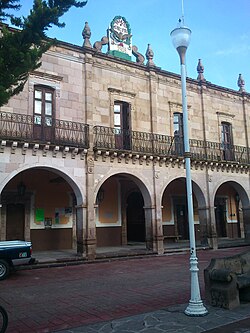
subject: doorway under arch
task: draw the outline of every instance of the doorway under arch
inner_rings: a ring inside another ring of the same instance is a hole
[[[216,227],[217,237],[221,238],[226,237],[227,237],[227,200],[225,197],[217,198],[219,197],[215,198],[215,213]]]
[[[55,169],[44,167],[33,167],[21,171],[9,180],[5,186],[1,194],[2,206],[2,240],[24,240],[31,241],[33,250],[50,250],[71,249],[76,247],[76,196],[78,192],[75,192],[70,183],[67,176]]]
[[[128,245],[128,242],[144,242],[147,249],[153,249],[153,242],[152,211],[150,210],[145,211],[145,207],[151,207],[151,197],[148,189],[141,179],[129,173],[120,173],[107,177],[99,187],[96,196],[96,227],[97,247],[118,247]]]
[[[145,220],[144,205],[144,201],[141,193],[136,191],[129,194],[127,198],[126,218],[127,224],[127,241],[130,242],[145,242]]]
[[[25,206],[24,204],[19,202],[20,203],[8,203],[6,207],[6,221],[7,219],[6,228],[6,240],[25,240],[25,235],[24,237],[25,231]]]
[[[244,206],[248,206],[248,201],[247,196],[244,189],[241,185],[236,182],[232,181],[228,181],[220,185],[217,190],[214,198],[215,218],[217,237],[220,238],[231,238],[229,239],[245,238],[245,230],[248,219],[244,218],[243,213]]]
[[[174,179],[168,184],[163,193],[161,202],[162,208],[162,212],[163,234],[166,242],[182,240],[180,241],[185,241],[189,240],[189,232],[188,211],[186,191],[186,179],[183,177],[179,177]],[[193,215],[195,231],[195,236],[197,241],[205,245],[207,242],[207,217],[205,207],[206,207],[204,194],[198,184],[192,181],[193,207]]]

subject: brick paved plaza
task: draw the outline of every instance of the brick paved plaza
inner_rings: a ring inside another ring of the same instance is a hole
[[[13,274],[6,280],[0,282],[1,305],[5,307],[9,314],[9,324],[8,333],[50,332],[129,316],[162,309],[168,306],[188,303],[190,294],[189,253],[184,252],[159,256],[145,256],[141,258],[131,258],[127,260],[114,260],[70,266],[45,268],[19,271]],[[249,247],[215,250],[198,250],[201,292],[204,296],[203,270],[208,264],[211,258],[234,254],[250,249]]]

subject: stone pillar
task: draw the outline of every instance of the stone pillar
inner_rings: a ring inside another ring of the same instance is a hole
[[[77,228],[77,253],[80,257],[85,255],[87,260],[94,260],[96,255],[96,232],[95,228],[89,226],[88,219],[88,210],[86,206],[84,205],[78,205],[80,206],[76,206],[77,212],[77,222],[76,220]]]
[[[76,216],[76,201],[74,193],[73,192],[71,196],[72,202],[72,208],[73,206],[72,213],[72,249],[76,250],[77,252],[77,233]]]
[[[95,211],[94,204],[89,202],[88,204],[87,211],[87,227],[88,225],[87,232],[87,236],[85,241],[86,249],[86,258],[89,260],[94,260],[96,256],[96,228],[95,215]]]
[[[29,198],[26,199],[24,203],[25,207],[25,221],[24,232],[24,236],[26,241],[30,241],[31,240],[30,223],[30,214],[31,216],[30,207],[30,195]]]
[[[122,194],[121,207],[121,220],[122,228],[121,226],[122,230],[122,245],[127,245],[127,228],[126,211],[126,203],[124,198]]]
[[[89,147],[87,156],[85,160],[86,189],[86,205],[84,213],[84,228],[82,237],[87,260],[94,260],[96,256],[96,224],[95,213],[94,190],[94,164],[93,141],[93,131],[89,131]],[[93,56],[89,53],[85,53],[84,59],[83,72],[83,76],[85,80],[85,86],[83,91],[85,98],[85,123],[89,124],[93,124],[93,67]]]
[[[240,209],[238,206],[238,214],[237,212],[238,216],[237,214],[238,218],[238,222],[240,226],[240,238],[245,238],[245,231],[244,222],[243,215],[242,206]]]
[[[7,207],[6,203],[2,203],[0,209],[0,240],[2,241],[6,240],[6,207]]]
[[[157,127],[158,123],[157,116],[158,107],[157,94],[157,86],[158,88],[157,81],[158,83],[156,74],[152,69],[151,71],[152,67],[150,67],[149,74],[149,88],[150,96],[149,94],[150,100],[150,115],[151,127],[150,129],[152,133],[158,133],[158,129]]]
[[[247,207],[242,207],[243,217],[244,226],[245,238],[246,240],[250,241],[250,208],[249,206]]]
[[[153,230],[152,215],[152,207],[145,207],[144,205],[145,221],[145,232],[146,248],[150,250],[153,250],[153,235],[152,228]]]
[[[160,201],[158,206],[158,202],[157,201],[156,206],[152,215],[156,214],[155,215],[155,219],[154,217],[153,222],[155,222],[155,227],[153,227],[153,247],[155,251],[157,251],[158,254],[163,254],[164,252],[164,239],[163,234],[162,215],[162,209]]]
[[[86,252],[85,244],[86,234],[86,206],[82,205],[79,205],[75,207],[76,209],[76,227],[77,247],[77,253],[80,257],[81,256]]]
[[[218,241],[216,227],[215,209],[214,205],[210,205],[209,209],[210,215],[210,223],[207,227],[208,235],[207,233],[208,240],[208,244],[210,248],[214,249],[218,249]]]
[[[86,243],[86,257],[89,261],[95,259],[96,253],[96,220],[95,216],[96,210],[96,206],[94,200],[94,159],[93,157],[90,153],[86,160],[86,200],[87,204],[86,209],[86,227],[87,225],[86,231],[86,233],[87,231],[85,245]]]
[[[157,214],[155,205],[150,207],[144,207],[145,214],[146,234],[146,245],[147,249],[153,250],[159,254],[164,254],[163,237],[162,225],[161,216],[161,212]]]
[[[155,252],[156,250],[158,254],[163,254],[164,252],[164,241],[163,232],[162,221],[162,217],[161,219],[160,217],[155,219],[155,228],[153,228],[153,249]]]

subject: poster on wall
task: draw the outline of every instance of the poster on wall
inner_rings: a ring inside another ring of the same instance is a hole
[[[56,208],[55,211],[55,224],[65,224],[69,223],[69,218],[71,217],[72,213],[72,209],[71,207],[67,207],[65,208]]]
[[[40,208],[37,208],[35,211],[35,221],[39,223],[39,224],[44,221],[44,209]]]

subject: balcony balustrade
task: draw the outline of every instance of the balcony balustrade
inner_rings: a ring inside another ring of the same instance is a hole
[[[134,153],[155,155],[159,156],[180,158],[184,156],[184,146],[182,137],[156,134],[144,132],[133,131],[129,131],[101,126],[95,126],[93,130],[94,132],[94,150],[108,150],[113,151],[117,150],[126,152],[127,151]],[[249,164],[250,149],[246,147],[226,144],[214,142],[190,139],[190,151],[192,160],[214,161],[218,162],[223,161],[237,162],[243,164]]]
[[[0,112],[0,140],[12,140],[24,142],[58,145],[85,148],[89,148],[89,125],[81,123],[56,119],[47,123],[43,117],[40,124],[35,124],[33,116],[6,112]],[[184,156],[184,150],[183,139],[178,136],[171,136],[144,132],[123,130],[119,129],[101,126],[94,126],[93,131],[94,136],[93,143],[94,150],[103,150],[127,152],[164,157],[180,158]],[[250,157],[250,149],[246,147],[193,139],[190,139],[190,151],[192,160],[211,161],[219,162],[222,161],[235,162],[243,164],[250,164],[249,155]]]
[[[4,112],[0,112],[0,138],[3,140],[12,140],[30,142],[37,142],[43,144],[66,145],[74,147],[87,148],[89,147],[89,126],[81,123],[57,119],[53,119],[52,123],[47,121],[46,117],[42,118],[40,123],[36,124],[33,116],[29,115],[20,114]]]

